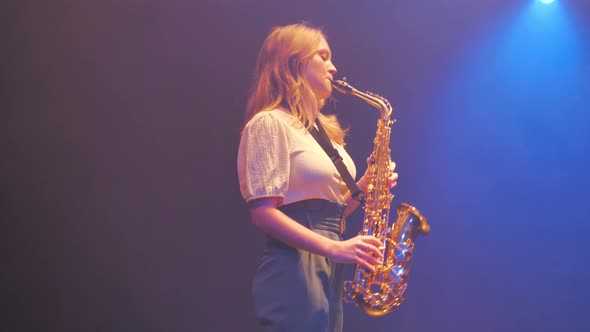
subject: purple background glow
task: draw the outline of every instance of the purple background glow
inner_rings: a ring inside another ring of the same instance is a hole
[[[380,318],[367,317],[351,304],[345,306],[345,331],[587,331],[590,267],[588,188],[589,184],[590,1],[564,0],[542,7],[535,1],[482,0],[386,1],[193,1],[184,0],[62,1],[15,1],[0,6],[6,34],[2,55],[2,98],[1,228],[3,326],[15,331],[257,331],[250,298],[250,283],[263,247],[263,236],[251,225],[238,188],[235,163],[242,114],[258,47],[271,27],[305,20],[326,29],[339,73],[356,86],[383,95],[394,105],[396,118],[391,147],[400,175],[394,203],[406,201],[416,206],[431,222],[432,234],[418,240],[406,302],[394,313]],[[339,96],[338,114],[344,124],[351,127],[348,149],[362,170],[375,133],[376,110],[350,97]],[[349,221],[349,236],[358,231],[360,213]]]

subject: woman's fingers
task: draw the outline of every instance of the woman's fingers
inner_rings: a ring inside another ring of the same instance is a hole
[[[390,161],[389,168],[392,173],[394,171],[396,167],[396,163],[392,161]]]
[[[364,235],[362,236],[361,237],[361,241],[363,241],[365,243],[370,244],[378,248],[378,247],[382,246],[382,244],[380,240],[377,237],[369,235]]]
[[[341,263],[352,263],[357,264],[370,271],[374,271],[375,266],[383,264],[383,254],[382,250],[383,244],[376,237],[367,235],[359,235],[354,238],[340,242],[340,250],[331,258]]]
[[[364,263],[366,268],[371,267],[371,271],[373,270],[373,266],[376,265],[382,264],[383,254],[380,248],[382,244],[376,237],[372,236],[362,236],[361,238],[362,244],[357,247],[360,250],[357,257]]]
[[[357,264],[358,264],[366,270],[371,271],[369,272],[374,272],[376,264],[372,264],[365,260],[361,260],[363,259],[359,260]]]
[[[365,251],[358,253],[358,262],[362,267],[371,271],[374,271],[375,267],[382,264],[382,260],[377,258],[372,254],[369,252]]]
[[[391,161],[390,160],[389,169],[389,185],[391,189],[397,185],[397,180],[399,176],[398,173],[395,172],[396,164],[395,162]]]

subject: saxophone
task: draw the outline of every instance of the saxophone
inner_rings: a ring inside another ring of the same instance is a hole
[[[411,260],[414,248],[414,240],[417,235],[430,233],[430,227],[426,220],[416,208],[406,203],[401,203],[397,209],[397,219],[389,229],[388,224],[390,207],[393,196],[389,189],[388,182],[388,167],[391,161],[391,155],[389,146],[391,127],[396,121],[389,119],[393,109],[386,99],[370,92],[362,92],[349,85],[345,80],[334,80],[332,84],[337,91],[344,94],[349,94],[359,98],[379,109],[381,115],[377,124],[377,132],[374,141],[374,149],[369,162],[368,182],[361,235],[371,235],[377,237],[383,245],[381,249],[384,256],[383,264],[376,266],[373,273],[357,264],[355,271],[354,280],[344,282],[344,300],[348,302],[354,302],[370,316],[382,316],[396,309],[403,301],[409,275]]]

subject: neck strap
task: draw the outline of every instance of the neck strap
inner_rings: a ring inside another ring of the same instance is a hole
[[[314,126],[310,129],[310,133],[327,154],[337,169],[339,173],[349,189],[353,198],[358,201],[364,202],[364,194],[352,177],[337,150],[335,149],[325,131],[318,120],[316,120],[317,130]]]

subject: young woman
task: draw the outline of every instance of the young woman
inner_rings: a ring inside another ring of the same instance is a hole
[[[263,44],[258,57],[255,78],[246,112],[248,120],[242,131],[238,155],[238,173],[242,195],[248,204],[252,222],[267,235],[267,245],[259,268],[253,282],[253,296],[257,318],[266,331],[342,331],[342,263],[359,264],[370,270],[383,259],[377,238],[370,236],[359,236],[342,241],[340,231],[344,217],[360,205],[351,194],[331,160],[309,132],[318,120],[354,178],[356,174],[355,165],[344,148],[344,132],[335,116],[322,114],[321,110],[333,91],[331,83],[337,70],[332,61],[332,54],[325,36],[320,30],[304,23],[273,28]],[[395,164],[391,163],[390,186],[396,185]],[[364,176],[356,183],[362,190],[366,191],[366,181]]]

